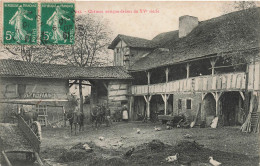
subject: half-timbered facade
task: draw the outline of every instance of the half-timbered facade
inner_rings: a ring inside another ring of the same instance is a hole
[[[190,120],[194,120],[197,112],[197,108],[201,102],[200,121],[208,125],[215,116],[220,116],[222,125],[239,125],[244,122],[248,112],[242,109],[247,95],[250,94],[260,95],[260,82],[259,78],[260,72],[259,44],[260,38],[260,8],[255,8],[231,13],[205,21],[199,22],[198,18],[190,16],[183,16],[179,18],[179,30],[163,33],[150,40],[151,44],[156,44],[153,50],[144,54],[129,67],[129,71],[134,79],[131,87],[130,112],[132,119],[137,119],[141,115],[146,116],[148,119],[159,113],[176,115],[183,114]]]

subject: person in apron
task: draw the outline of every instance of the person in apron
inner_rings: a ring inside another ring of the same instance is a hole
[[[126,105],[124,105],[122,111],[122,120],[126,122],[128,121],[128,110]]]

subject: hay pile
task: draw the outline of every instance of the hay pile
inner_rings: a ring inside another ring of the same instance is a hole
[[[92,142],[87,142],[85,143],[79,143],[71,148],[63,152],[62,153],[59,158],[59,162],[68,162],[80,160],[95,156],[95,153],[93,153],[93,149],[97,146]],[[91,147],[92,150],[86,150],[84,146],[86,144],[90,147]]]

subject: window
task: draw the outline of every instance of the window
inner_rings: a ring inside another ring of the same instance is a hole
[[[182,109],[182,99],[178,99],[178,109]]]
[[[17,85],[15,84],[8,84],[10,85],[6,85],[6,89],[5,93],[11,93],[16,94],[17,92]]]
[[[187,99],[186,102],[186,109],[191,109],[191,99]]]

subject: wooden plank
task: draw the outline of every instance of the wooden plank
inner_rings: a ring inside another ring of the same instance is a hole
[[[178,81],[180,82],[180,86],[179,90],[182,91],[183,91],[183,80]]]
[[[239,75],[237,76],[236,85],[236,89],[241,89],[241,84],[242,78],[241,77],[243,76]]]
[[[128,91],[127,90],[115,90],[107,92],[110,93],[107,95],[112,96],[124,95],[128,94]]]
[[[203,90],[207,90],[207,77],[204,77],[203,80]]]
[[[195,78],[195,91],[198,91],[199,88],[200,78]]]
[[[232,78],[232,74],[228,74],[227,77],[227,89],[230,89],[231,87]]]
[[[42,162],[38,153],[36,151],[35,154],[36,159],[40,166],[44,166],[43,162]]]
[[[222,80],[222,89],[224,90],[228,87],[226,86],[227,84],[227,75],[223,75]]]
[[[218,76],[216,80],[216,89],[222,89],[222,76]]]
[[[236,88],[237,74],[233,74],[232,77],[232,79],[231,88],[234,89]]]
[[[188,79],[187,82],[187,90],[191,90],[192,84],[192,79]]]
[[[213,76],[212,81],[212,90],[216,90],[216,76]]]
[[[8,166],[12,166],[11,162],[9,160],[5,152],[3,150],[2,152],[3,156]]]
[[[260,64],[258,63],[256,64],[255,65],[255,72],[254,77],[255,75],[254,86],[255,91],[256,90],[260,90],[260,81],[259,83],[260,79]]]
[[[249,71],[248,78],[249,76],[248,83],[248,89],[252,90],[253,88],[254,82],[253,84],[254,74],[254,67],[251,63],[251,65],[249,65]]]
[[[207,90],[211,90],[212,86],[212,77],[208,77],[207,80],[208,84],[207,82]]]
[[[186,91],[187,89],[187,79],[183,80],[183,91]]]

